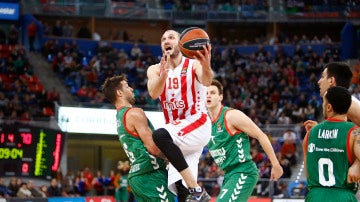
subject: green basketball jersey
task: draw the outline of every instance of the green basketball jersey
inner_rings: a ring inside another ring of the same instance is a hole
[[[351,190],[356,190],[355,184],[347,184],[347,175],[350,165],[347,147],[347,143],[351,130],[355,125],[354,123],[332,120],[327,120],[313,127],[310,131],[308,138],[306,164],[306,168],[308,175],[308,188],[310,189],[318,187],[333,187]]]
[[[139,136],[136,134],[129,133],[129,132],[124,124],[124,117],[126,116],[126,112],[131,108],[127,107],[123,107],[117,111],[116,117],[117,119],[117,130],[119,139],[129,159],[131,168],[129,174],[129,179],[134,176],[139,175],[153,171],[159,169],[166,169],[166,166],[164,160],[156,157],[150,154],[147,150]],[[152,131],[155,129],[148,119],[148,124]]]
[[[220,114],[218,118],[212,122],[212,135],[208,145],[209,150],[212,156],[219,167],[227,173],[232,172],[252,173],[253,172],[258,173],[257,168],[255,164],[252,160],[250,153],[250,144],[248,135],[241,131],[238,131],[233,135],[228,131],[225,122],[225,113],[229,110],[233,110],[227,107],[223,107]]]

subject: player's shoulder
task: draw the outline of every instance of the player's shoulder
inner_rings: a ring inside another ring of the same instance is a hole
[[[159,74],[160,70],[160,63],[156,63],[158,64],[154,64],[148,67],[147,72],[148,76],[156,75]]]
[[[155,63],[157,64],[150,65],[148,68],[148,72],[149,70],[153,70],[156,69],[154,70],[160,69],[160,63]]]
[[[242,111],[229,107],[227,107],[225,108],[224,106],[223,110],[226,117],[227,118],[233,118],[242,119],[246,116],[245,115]]]
[[[131,107],[130,109],[129,107],[128,114],[130,113],[131,115],[135,115],[144,114],[145,113],[143,109],[138,107]]]

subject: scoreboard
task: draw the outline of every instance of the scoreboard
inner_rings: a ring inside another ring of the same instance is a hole
[[[55,174],[60,166],[60,164],[63,148],[65,135],[59,131],[42,127],[36,127],[32,126],[15,124],[8,125],[0,124],[0,176],[7,177],[7,176],[28,177],[35,177],[49,179]]]

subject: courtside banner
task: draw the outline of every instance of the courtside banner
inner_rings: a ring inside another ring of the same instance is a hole
[[[264,198],[250,197],[248,200],[248,202],[271,202],[271,198]]]
[[[46,198],[7,198],[7,202],[48,202],[48,199]],[[1,199],[0,202],[2,202]]]
[[[15,3],[0,3],[0,20],[18,20],[19,18],[19,4]]]
[[[273,199],[273,202],[303,202],[306,200],[302,199]]]
[[[86,199],[86,202],[115,202],[115,198],[112,196],[96,196],[92,197],[88,197],[84,198]]]
[[[85,202],[85,198],[81,197],[49,197],[48,200],[48,202]]]
[[[57,112],[57,121],[58,125],[63,132],[75,133],[96,134],[104,134],[115,135],[117,134],[116,111],[115,109],[107,109],[87,108],[71,107],[67,107],[59,106]],[[154,111],[145,111],[145,113],[155,128],[155,129],[164,126],[165,122],[162,112]]]

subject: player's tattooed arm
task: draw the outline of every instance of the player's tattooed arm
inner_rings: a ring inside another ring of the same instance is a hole
[[[359,136],[360,134],[360,127],[355,129],[354,128],[353,133],[355,136]]]
[[[352,133],[353,133],[355,140],[354,144],[354,148],[353,148],[355,156],[358,159],[356,160],[360,160],[360,128],[355,128],[357,129],[354,129]]]
[[[353,163],[348,170],[347,179],[348,183],[354,183],[359,181],[360,179],[360,128],[357,128],[353,130],[352,133],[354,140],[353,146],[353,150],[355,158]]]

